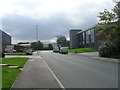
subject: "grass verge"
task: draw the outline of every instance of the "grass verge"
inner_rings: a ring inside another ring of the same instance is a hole
[[[2,89],[4,90],[6,88],[11,88],[11,87],[16,79],[18,75],[20,72],[20,70],[18,69],[13,69],[3,66],[2,67]]]
[[[26,55],[26,53],[24,52],[18,52],[14,53],[5,53],[5,55]]]
[[[14,58],[3,58],[2,61],[3,64],[7,64],[16,66],[23,67],[25,63],[28,59],[29,58],[20,57],[16,57]]]
[[[11,87],[15,81],[19,74],[21,70],[19,69],[12,69],[6,66],[2,66],[2,68],[0,65],[0,67],[2,71],[2,86],[3,90],[6,88],[11,88]],[[17,58],[3,58],[2,61],[3,64],[15,65],[16,66],[23,67],[26,62],[28,59],[28,58],[19,57]]]
[[[73,53],[78,53],[91,52],[95,52],[96,50],[92,48],[79,48],[77,49],[69,49],[68,52]]]

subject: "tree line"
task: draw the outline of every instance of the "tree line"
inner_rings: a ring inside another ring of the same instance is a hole
[[[31,44],[32,48],[34,51],[39,50],[52,50],[53,48],[51,43],[48,44],[48,47],[44,47],[44,44],[40,41],[36,41],[38,42],[32,42]]]

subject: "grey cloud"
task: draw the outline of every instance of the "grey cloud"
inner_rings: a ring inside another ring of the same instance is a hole
[[[25,17],[14,14],[15,15],[11,15],[3,18],[3,24],[2,22],[3,27],[3,31],[4,30],[7,32],[11,33],[11,36],[14,38],[21,40],[21,39],[26,40],[34,40],[35,38],[35,26],[38,25],[40,26],[38,27],[39,33],[39,39],[43,40],[50,39],[56,37],[56,35],[63,34],[65,35],[69,33],[65,33],[72,27],[70,26],[74,27],[65,19],[64,15],[62,16],[63,15],[58,16],[60,15],[53,17],[55,16],[45,19],[46,18],[41,19],[43,18],[39,19],[35,19],[27,17]]]
[[[79,25],[75,25],[69,22],[72,22],[71,18],[67,18],[68,14],[63,13],[59,13],[51,16],[52,17],[44,18],[37,19],[25,16],[17,15],[19,14],[14,14],[7,16],[4,17],[2,21],[4,22],[2,22],[3,28],[3,30],[10,33],[13,38],[17,40],[26,40],[30,41],[35,40],[35,34],[36,34],[35,30],[35,26],[38,25],[40,26],[38,27],[39,33],[39,39],[42,40],[48,40],[54,38],[58,35],[63,35],[68,36],[69,34],[69,30],[72,28],[77,28],[81,29],[82,27],[82,29],[86,27],[89,27],[97,23],[97,17],[95,17],[94,13],[89,14],[85,16],[82,14],[81,13],[83,12],[81,12],[77,15],[76,16],[77,20],[82,20],[85,22],[81,23],[77,24]],[[83,15],[82,17],[81,19],[81,15]]]

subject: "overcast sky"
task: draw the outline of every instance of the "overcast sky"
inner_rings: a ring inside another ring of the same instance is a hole
[[[115,5],[115,3],[111,0],[1,0],[0,3],[0,29],[1,29],[6,32],[12,36],[12,43],[24,42],[26,41],[31,42],[36,40],[36,25],[38,25],[38,30],[39,40],[43,41],[44,42],[54,42],[57,35],[63,35],[69,38],[69,30],[72,29],[85,29],[90,27],[98,23],[98,18],[96,17],[100,14],[98,13],[102,11],[105,9],[111,10]]]

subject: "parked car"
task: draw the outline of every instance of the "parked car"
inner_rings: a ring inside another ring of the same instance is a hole
[[[68,47],[61,47],[59,51],[59,53],[66,54],[68,54]]]
[[[11,48],[5,48],[5,52],[9,53],[13,53],[17,51]]]

